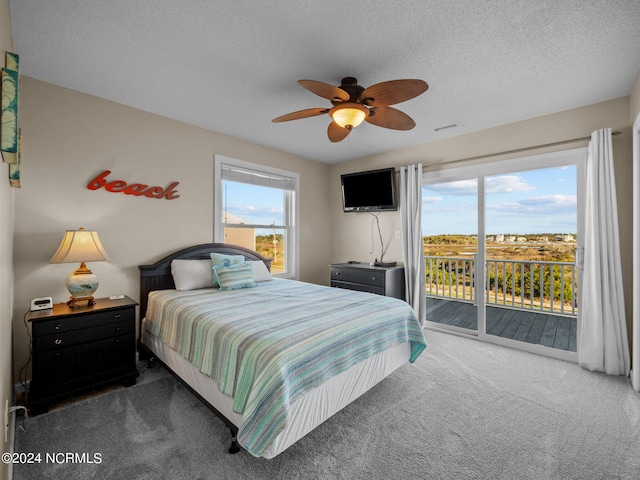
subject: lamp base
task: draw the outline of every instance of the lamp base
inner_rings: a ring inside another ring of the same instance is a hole
[[[99,280],[86,266],[83,261],[80,268],[70,275],[66,280],[65,284],[71,296],[66,304],[70,307],[74,307],[77,302],[87,300],[89,306],[94,305],[95,301],[93,295],[99,285]]]
[[[88,301],[88,306],[92,306],[96,303],[94,298],[93,296],[83,297],[80,298],[71,296],[67,302],[66,303],[70,308],[74,308],[76,303],[79,302],[86,300]]]

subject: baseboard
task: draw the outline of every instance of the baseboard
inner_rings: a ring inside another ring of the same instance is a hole
[[[640,374],[636,374],[636,373],[637,372],[632,369],[629,374],[631,381],[632,389],[639,393],[640,393]]]
[[[15,435],[17,411],[15,410],[10,413],[9,420],[9,436],[8,440],[9,452],[11,454],[15,453]],[[26,409],[26,402],[24,401],[26,393],[25,385],[19,383],[14,385],[13,392],[12,406],[24,406]],[[10,462],[8,469],[8,480],[12,480],[13,476],[13,464]]]
[[[9,452],[12,456],[15,451],[15,438],[16,412],[14,411],[9,414],[9,433],[8,444]],[[8,480],[12,480],[13,476],[13,463],[9,463],[8,468]],[[16,405],[18,385],[14,385],[14,393],[12,401],[12,405]]]
[[[8,441],[9,448],[9,452],[12,456],[15,451],[15,419],[16,417],[15,412],[12,412],[9,417],[9,443]],[[8,480],[12,480],[13,476],[13,463],[9,463],[8,468]]]

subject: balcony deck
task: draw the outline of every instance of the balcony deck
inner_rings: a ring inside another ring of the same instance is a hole
[[[487,322],[487,333],[501,337],[573,352],[577,352],[577,321],[575,317],[557,315],[503,307],[487,306],[486,318]],[[477,308],[473,303],[431,297],[427,296],[427,302],[426,317],[428,321],[460,327],[477,331]]]

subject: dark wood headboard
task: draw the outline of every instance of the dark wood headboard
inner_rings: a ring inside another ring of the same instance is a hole
[[[149,292],[154,290],[173,289],[175,286],[171,271],[171,262],[175,259],[209,259],[212,252],[230,255],[244,255],[245,259],[264,262],[270,271],[272,259],[265,257],[254,251],[241,246],[229,244],[217,243],[211,243],[188,247],[173,253],[153,264],[139,266],[140,274],[140,322],[146,314]]]

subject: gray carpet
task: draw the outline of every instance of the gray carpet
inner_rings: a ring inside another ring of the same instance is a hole
[[[577,365],[427,330],[428,349],[415,364],[405,366],[273,460],[257,459],[242,451],[234,456],[226,453],[230,437],[224,424],[160,367],[149,370],[141,367],[141,380],[132,388],[115,390],[59,408],[25,422],[27,431],[17,430],[16,452],[41,452],[42,464],[14,466],[14,480],[55,479],[387,479],[640,479],[640,396],[632,390],[627,379],[583,371]],[[101,464],[45,463],[44,454],[57,452],[100,454]]]

